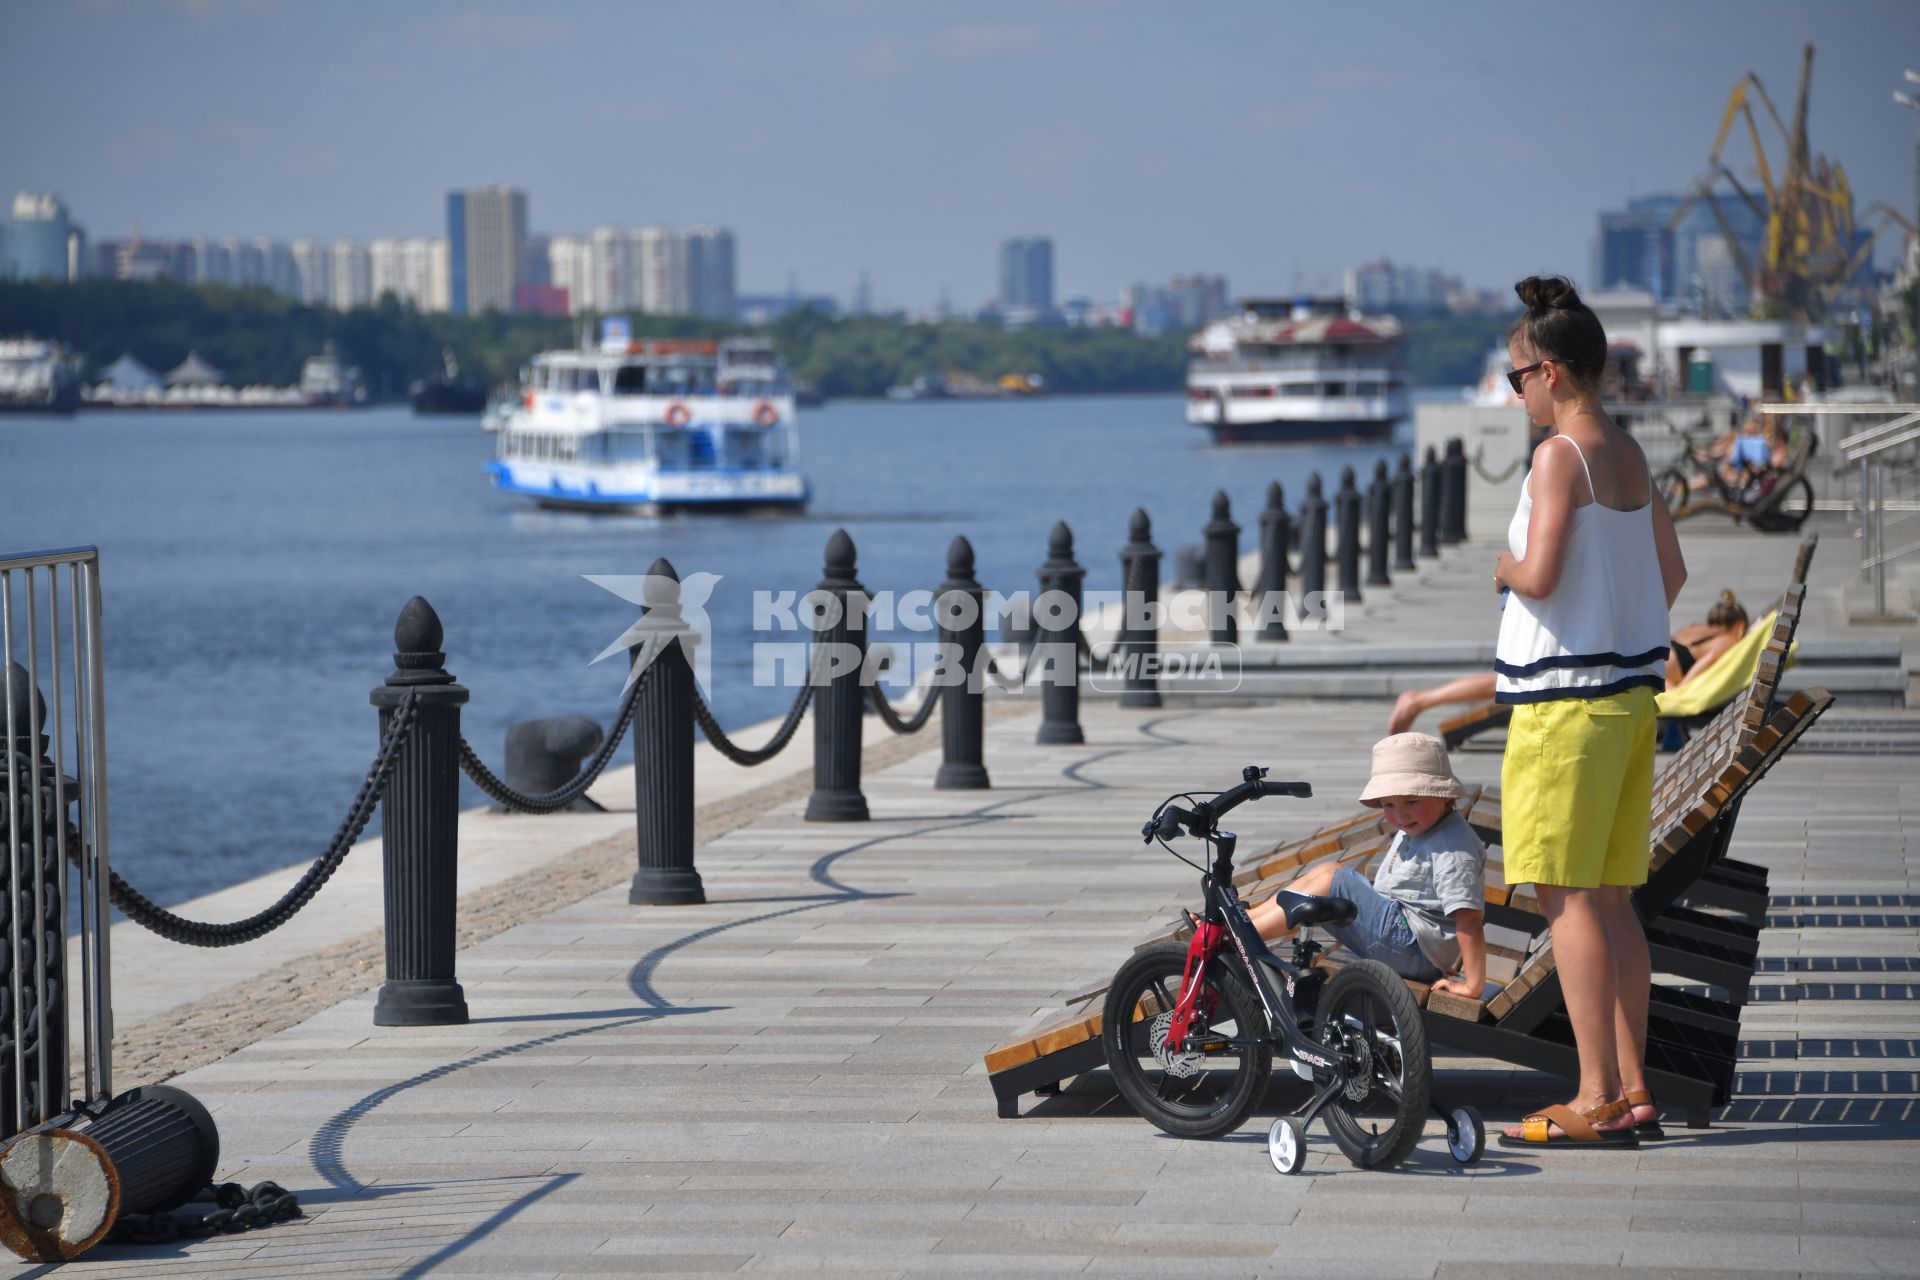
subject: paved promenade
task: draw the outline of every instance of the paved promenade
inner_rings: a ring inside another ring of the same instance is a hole
[[[1714,1126],[1632,1152],[1502,1152],[1462,1171],[1445,1155],[1437,1126],[1405,1167],[1381,1174],[1352,1169],[1318,1125],[1301,1176],[1277,1176],[1264,1155],[1265,1124],[1304,1100],[1303,1087],[1277,1076],[1261,1113],[1228,1140],[1182,1143],[1131,1115],[1099,1072],[997,1120],[980,1055],[1065,996],[1104,981],[1139,937],[1197,896],[1194,872],[1138,842],[1138,823],[1174,787],[1226,785],[1254,761],[1315,784],[1313,801],[1263,801],[1235,817],[1247,849],[1352,813],[1385,702],[1215,697],[1142,714],[1090,702],[1084,747],[1035,746],[1032,716],[1004,711],[988,731],[992,792],[933,791],[937,750],[876,763],[866,782],[875,821],[848,826],[803,823],[804,782],[777,777],[730,795],[741,806],[698,853],[710,900],[704,907],[637,909],[624,900],[632,837],[609,819],[500,819],[491,890],[574,859],[580,900],[506,912],[459,960],[474,1023],[445,1029],[374,1028],[365,991],[178,1077],[218,1118],[224,1180],[274,1179],[301,1195],[305,1221],[167,1248],[100,1248],[63,1272],[87,1276],[605,1275],[813,1269],[838,1275],[1140,1273],[1501,1277],[1607,1269],[1690,1276],[1895,1273],[1920,1271],[1920,977],[1920,789],[1910,712],[1835,706],[1847,727],[1808,735],[1745,803],[1733,854],[1771,867],[1774,895],[1736,1102]],[[1489,572],[1492,549],[1471,546],[1369,605],[1344,646],[1472,637],[1460,602]],[[1690,536],[1695,577],[1675,616],[1691,616],[1725,584],[1757,604],[1783,584],[1792,540]],[[1492,1062],[1443,1058],[1437,1088],[1502,1122],[1567,1092],[1560,1082]],[[1852,545],[1832,536],[1815,565],[1806,636],[1852,636],[1823,582],[1851,582]],[[1456,765],[1467,782],[1497,781],[1498,754],[1463,750]],[[351,991],[378,976],[311,959],[317,982]],[[378,926],[377,896],[331,927],[352,936]],[[258,974],[301,963],[297,951],[236,960]],[[1890,895],[1870,906],[1822,905],[1825,894]],[[151,1009],[149,1030],[179,1012]]]

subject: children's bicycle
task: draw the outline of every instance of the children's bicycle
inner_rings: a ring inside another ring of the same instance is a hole
[[[1103,1049],[1121,1095],[1162,1131],[1181,1137],[1215,1137],[1236,1129],[1264,1097],[1276,1051],[1316,1091],[1302,1112],[1276,1120],[1269,1131],[1269,1156],[1279,1173],[1295,1174],[1305,1161],[1307,1127],[1321,1114],[1342,1152],[1358,1167],[1384,1169],[1400,1163],[1419,1141],[1430,1109],[1446,1122],[1448,1151],[1462,1165],[1476,1162],[1485,1147],[1485,1125],[1470,1105],[1445,1110],[1433,1105],[1431,1060],[1421,1012],[1400,976],[1376,960],[1348,961],[1331,976],[1315,961],[1325,948],[1297,933],[1287,960],[1274,954],[1254,928],[1233,883],[1236,836],[1219,829],[1219,820],[1243,802],[1265,796],[1309,797],[1309,783],[1266,781],[1264,767],[1248,766],[1239,785],[1219,793],[1178,793],[1161,804],[1142,828],[1143,843],[1155,842],[1202,873],[1204,908],[1199,919],[1186,912],[1191,939],[1151,944],[1123,964],[1110,984],[1104,1010]],[[1346,923],[1357,913],[1352,901],[1281,891],[1277,895],[1290,927]],[[1185,832],[1212,848],[1212,866],[1204,868],[1166,843]]]

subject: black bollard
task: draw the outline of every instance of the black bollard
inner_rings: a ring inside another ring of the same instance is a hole
[[[650,565],[642,594],[645,613],[634,629],[636,642],[630,649],[631,664],[650,668],[634,676],[645,680],[635,697],[633,720],[637,868],[628,893],[632,905],[691,905],[706,902],[703,883],[695,866],[693,745],[695,684],[689,656],[698,636],[682,617],[679,575],[664,557]]]
[[[1462,441],[1458,436],[1446,441],[1444,460],[1440,466],[1441,490],[1439,540],[1444,545],[1455,545],[1465,540],[1465,480],[1466,462]]]
[[[1391,488],[1385,459],[1377,459],[1366,497],[1368,522],[1367,545],[1368,561],[1367,584],[1371,586],[1390,586],[1389,563],[1390,548]]]
[[[415,720],[381,799],[385,895],[386,977],[377,999],[373,1022],[381,1026],[459,1025],[469,1021],[462,987],[455,977],[455,921],[457,898],[460,709],[470,695],[444,668],[443,627],[429,603],[417,595],[406,604],[395,626],[395,671],[369,697],[380,712],[382,735],[404,696],[413,694]]]
[[[1152,544],[1150,520],[1144,509],[1136,509],[1129,520],[1129,539],[1120,552],[1123,574],[1122,631],[1126,668],[1120,702],[1123,707],[1161,707],[1157,670],[1160,562],[1163,553]]]
[[[1342,469],[1340,485],[1333,500],[1333,512],[1336,529],[1336,556],[1339,589],[1347,604],[1358,604],[1362,601],[1361,586],[1360,535],[1362,519],[1362,498],[1356,487],[1353,469],[1349,466]]]
[[[1439,555],[1439,544],[1441,487],[1440,469],[1433,446],[1429,445],[1425,451],[1419,479],[1420,495],[1420,556],[1433,559]]]
[[[855,545],[844,529],[836,529],[827,542],[822,580],[808,599],[815,612],[814,647],[826,660],[813,663],[809,676],[814,683],[814,787],[804,816],[810,821],[866,821],[870,815],[861,786],[861,758],[865,690],[862,684],[865,664],[867,595],[856,577]]]
[[[947,577],[936,594],[936,614],[943,657],[952,664],[947,684],[926,696],[940,696],[943,759],[935,778],[935,789],[989,789],[989,776],[983,762],[984,710],[984,647],[983,590],[975,575],[975,553],[966,537],[956,537],[950,545],[947,561]]]
[[[60,855],[62,843],[69,853],[80,850],[80,833],[66,809],[81,799],[76,780],[62,776],[51,757],[46,702],[34,680],[39,671],[9,663],[5,696],[13,724],[0,723],[0,942],[13,939],[0,954],[0,1127],[0,1134],[9,1135],[66,1110],[70,1100],[68,1052],[68,977],[61,887],[67,872]],[[8,903],[18,904],[19,923],[6,916]],[[7,950],[17,958],[17,966],[7,962]]]
[[[1290,519],[1285,509],[1283,488],[1276,480],[1269,485],[1266,506],[1260,517],[1262,554],[1257,607],[1259,622],[1258,638],[1263,641],[1283,642],[1289,639],[1283,616],[1284,597],[1289,570],[1288,547],[1292,536]]]
[[[1213,496],[1209,523],[1204,527],[1205,547],[1205,579],[1210,643],[1230,644],[1237,642],[1238,632],[1235,605],[1240,595],[1237,573],[1239,527],[1231,520],[1229,496],[1222,489]]]
[[[577,776],[582,762],[600,747],[604,735],[598,723],[585,715],[570,715],[514,723],[505,738],[505,783],[509,788],[528,795],[541,795],[557,790]],[[565,810],[577,812],[603,811],[603,807],[583,795]],[[495,812],[514,812],[498,803],[492,807]]]
[[[1301,504],[1298,525],[1300,545],[1300,587],[1304,603],[1307,598],[1324,595],[1326,589],[1327,571],[1326,537],[1328,521],[1328,505],[1323,496],[1322,481],[1318,472],[1309,475],[1306,495]]]
[[[1041,664],[1043,718],[1036,735],[1036,742],[1046,744],[1077,744],[1085,741],[1078,719],[1079,701],[1078,672],[1081,591],[1085,570],[1074,561],[1071,530],[1064,521],[1055,524],[1049,535],[1047,561],[1037,570],[1042,591],[1034,612],[1036,632],[1041,638],[1032,659]]]
[[[1395,571],[1410,571],[1417,568],[1414,553],[1415,509],[1415,485],[1409,454],[1403,450],[1391,483],[1393,508],[1394,566]]]

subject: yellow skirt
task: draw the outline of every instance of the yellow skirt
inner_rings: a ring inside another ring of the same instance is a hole
[[[1656,722],[1653,691],[1643,686],[1598,699],[1568,698],[1514,706],[1502,766],[1501,814],[1504,875],[1507,883],[1589,888],[1605,885],[1638,886],[1647,880]]]

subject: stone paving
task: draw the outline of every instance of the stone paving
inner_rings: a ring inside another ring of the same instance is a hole
[[[702,907],[633,909],[621,882],[492,934],[459,955],[473,1023],[449,1029],[373,1028],[371,993],[361,993],[178,1078],[219,1120],[222,1179],[274,1179],[301,1195],[308,1217],[260,1232],[164,1247],[100,1248],[64,1270],[84,1276],[550,1276],[808,1270],[854,1275],[1166,1272],[1201,1275],[1497,1276],[1596,1272],[1711,1275],[1920,1273],[1920,977],[1920,778],[1912,755],[1795,751],[1744,804],[1733,853],[1771,867],[1774,896],[1736,1101],[1712,1127],[1630,1152],[1503,1152],[1462,1170],[1445,1153],[1436,1124],[1409,1163],[1390,1173],[1352,1169],[1317,1125],[1303,1174],[1283,1179],[1265,1158],[1266,1123],[1304,1100],[1303,1087],[1280,1076],[1244,1130],[1218,1142],[1172,1140],[1131,1114],[1099,1071],[1000,1120],[980,1055],[1065,996],[1104,981],[1139,937],[1197,896],[1194,872],[1138,842],[1137,825],[1168,790],[1229,784],[1246,762],[1315,783],[1312,801],[1261,801],[1235,817],[1247,849],[1350,813],[1386,710],[1381,702],[1216,700],[1141,713],[1090,703],[1084,747],[1035,746],[1032,717],[1002,716],[988,734],[992,792],[933,791],[937,755],[920,753],[869,774],[869,824],[803,823],[804,788],[757,801],[758,820],[724,831],[698,854],[711,900]],[[1562,1082],[1488,1061],[1443,1058],[1437,1088],[1500,1122],[1567,1092]],[[1468,782],[1496,780],[1498,754],[1465,750],[1456,765]],[[1725,563],[1781,548],[1781,541],[1729,542]],[[1773,565],[1747,570],[1762,597]]]

